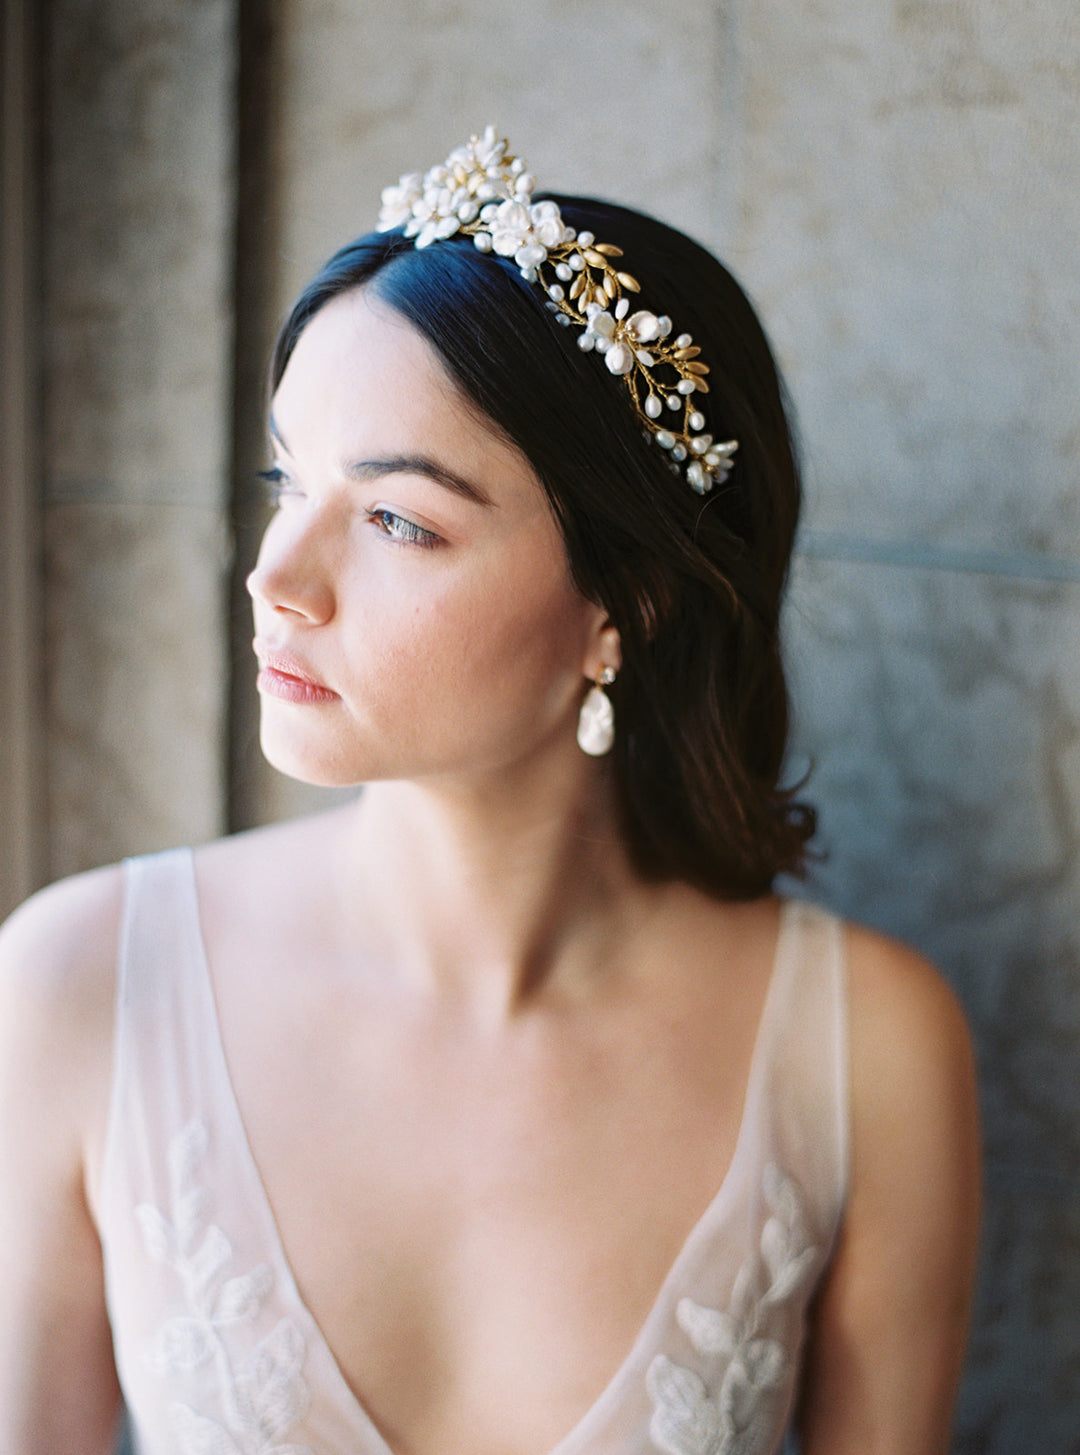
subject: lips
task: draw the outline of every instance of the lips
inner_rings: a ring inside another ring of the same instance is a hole
[[[338,694],[315,678],[302,661],[288,653],[284,652],[257,638],[253,644],[260,666],[256,684],[260,692],[287,701],[304,704],[324,703],[338,700]]]

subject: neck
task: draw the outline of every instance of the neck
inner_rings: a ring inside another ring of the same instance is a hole
[[[586,982],[593,975],[616,926],[640,892],[618,829],[611,776],[607,766],[586,761],[577,773],[558,781],[470,784],[378,783],[367,786],[355,811],[350,847],[342,859],[350,893],[364,918],[361,933],[379,961],[441,990],[481,1001],[491,1010],[507,1014],[556,980],[567,986]]]

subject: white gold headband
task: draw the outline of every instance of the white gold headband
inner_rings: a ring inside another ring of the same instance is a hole
[[[738,441],[714,442],[696,396],[708,394],[708,369],[688,332],[674,336],[672,319],[643,310],[631,312],[627,295],[641,291],[636,278],[615,266],[622,249],[566,225],[554,201],[531,202],[535,182],[522,160],[510,155],[508,143],[490,127],[425,174],[410,173],[382,192],[379,231],[402,227],[418,249],[459,234],[472,237],[477,250],[513,258],[525,280],[541,287],[558,324],[579,327],[578,347],[602,354],[609,372],[625,379],[635,410],[649,433],[697,493],[704,494],[728,476]]]

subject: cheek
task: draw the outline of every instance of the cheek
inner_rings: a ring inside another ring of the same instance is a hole
[[[470,729],[506,714],[521,727],[531,716],[547,721],[577,704],[588,629],[588,606],[571,589],[551,591],[550,584],[529,579],[501,582],[497,590],[458,589],[415,604],[390,639],[384,639],[381,655],[388,675],[380,690],[396,697],[401,687],[422,712],[453,704],[455,717]]]
[[[462,673],[471,701],[507,722],[516,736],[523,737],[534,731],[543,734],[570,712],[576,717],[579,703],[586,636],[580,602],[557,598],[530,603],[529,611],[506,607],[496,622],[479,615],[473,622]]]

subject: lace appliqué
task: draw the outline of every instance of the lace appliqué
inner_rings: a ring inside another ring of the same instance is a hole
[[[654,1445],[666,1455],[752,1455],[764,1422],[771,1416],[769,1395],[782,1385],[790,1369],[790,1355],[780,1335],[786,1302],[812,1277],[818,1252],[808,1239],[801,1194],[795,1183],[772,1164],[764,1173],[764,1193],[771,1214],[762,1231],[758,1252],[751,1255],[735,1279],[729,1308],[725,1311],[712,1310],[683,1297],[676,1309],[677,1320],[698,1354],[713,1362],[711,1381],[659,1354],[649,1366],[645,1382],[655,1408],[649,1429]]]
[[[254,1322],[275,1278],[269,1265],[261,1264],[246,1274],[228,1274],[234,1251],[221,1228],[209,1221],[210,1191],[196,1180],[209,1143],[205,1124],[196,1118],[173,1138],[168,1149],[171,1222],[154,1205],[143,1203],[134,1210],[150,1258],[171,1268],[180,1280],[188,1313],[168,1318],[151,1341],[146,1357],[153,1372],[165,1377],[185,1376],[212,1365],[212,1381],[220,1403],[219,1419],[177,1401],[169,1412],[178,1455],[312,1455],[307,1446],[280,1442],[307,1409],[308,1391],[301,1372],[306,1347],[298,1327],[284,1318],[242,1358],[235,1348],[237,1330]]]

